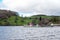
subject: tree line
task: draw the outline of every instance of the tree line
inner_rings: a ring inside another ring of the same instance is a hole
[[[38,24],[40,21],[40,16],[42,18],[46,18],[50,20],[51,20],[52,23],[56,24],[60,24],[60,16],[52,16],[40,15],[34,15],[30,17],[24,17],[18,16],[20,15],[16,12],[8,10],[0,10],[0,26],[17,26],[28,25],[30,23]]]

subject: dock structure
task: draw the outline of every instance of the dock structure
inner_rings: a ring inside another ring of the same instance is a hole
[[[52,26],[60,26],[60,24],[52,24]]]

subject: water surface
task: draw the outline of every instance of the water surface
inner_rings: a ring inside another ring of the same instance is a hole
[[[54,26],[56,27],[29,27],[17,26],[0,26],[0,40],[60,40],[60,27]]]

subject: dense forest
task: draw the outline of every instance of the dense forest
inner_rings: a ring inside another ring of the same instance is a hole
[[[18,16],[20,15],[16,12],[8,10],[0,10],[0,26],[17,26],[28,25],[30,23],[32,23],[36,24],[40,23],[41,19],[39,18],[43,18],[51,20],[49,21],[55,24],[60,24],[60,16],[53,16],[41,15],[34,15],[30,17],[24,17]]]

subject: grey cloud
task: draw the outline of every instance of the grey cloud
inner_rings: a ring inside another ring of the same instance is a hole
[[[18,5],[17,6],[16,5],[14,6],[14,10],[20,11],[19,12],[23,12],[24,13],[25,12],[25,13],[33,13],[36,12],[36,13],[43,13],[43,14],[48,14],[48,15],[60,15],[59,13],[60,13],[60,0],[31,0],[31,1],[29,0],[29,1],[26,0],[25,2],[25,4],[20,4],[20,6]],[[14,2],[12,3],[11,2],[9,3],[10,6],[12,4],[14,5],[13,3],[16,3]],[[18,2],[17,4],[19,4]],[[23,5],[22,7],[21,5]],[[26,3],[26,2],[28,2]],[[24,5],[26,5],[24,6]],[[17,0],[18,1],[18,0]],[[23,2],[23,1],[22,1]],[[30,2],[29,2],[30,1]],[[11,3],[11,4],[10,3]],[[16,7],[15,7],[16,6]]]

